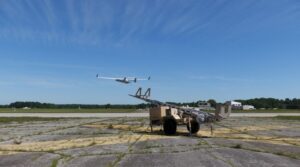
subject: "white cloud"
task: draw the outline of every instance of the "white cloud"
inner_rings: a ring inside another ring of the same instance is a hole
[[[238,28],[242,25],[246,27],[257,21],[259,16],[252,9],[257,7],[259,13],[262,6],[269,4],[265,2],[241,2],[237,3],[229,0],[220,1],[180,0],[175,1],[165,0],[160,0],[112,1],[108,0],[98,1],[78,1],[74,0],[56,1],[47,0],[33,1],[29,0],[19,1],[11,0],[9,1],[1,1],[0,10],[0,17],[2,26],[0,28],[0,38],[10,38],[28,40],[38,40],[65,43],[71,43],[93,45],[122,45],[125,43],[142,40],[150,36],[162,39],[167,39],[170,37],[198,35],[200,34],[205,35],[212,28],[226,32],[226,29],[232,33],[239,34],[234,27]],[[277,9],[278,17],[285,17],[296,13],[297,8],[289,3],[282,3],[288,6],[283,10]],[[274,21],[274,14],[265,13],[263,18],[259,19],[262,24],[266,19]],[[277,8],[281,4],[277,2]]]

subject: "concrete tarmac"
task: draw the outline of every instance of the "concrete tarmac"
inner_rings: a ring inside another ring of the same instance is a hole
[[[185,167],[190,166],[205,167],[209,167],[213,166],[218,167],[255,167],[259,166],[270,167],[299,167],[300,161],[300,122],[297,120],[291,120],[267,118],[232,117],[215,124],[214,134],[212,134],[209,126],[202,125],[199,132],[190,136],[187,130],[186,126],[178,126],[176,135],[170,136],[165,136],[160,126],[155,126],[152,133],[150,131],[149,124],[149,120],[146,116],[145,118],[67,118],[50,120],[40,119],[31,119],[22,121],[0,122],[0,167],[51,167],[95,167],[154,167],[158,166],[175,167]],[[118,114],[112,114],[115,116],[121,116]]]

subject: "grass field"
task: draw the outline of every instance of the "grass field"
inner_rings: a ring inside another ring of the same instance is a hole
[[[0,108],[0,113],[129,113],[136,112],[136,109],[30,109],[26,110],[22,109],[18,109],[14,110],[10,108]]]
[[[271,110],[233,110],[230,112],[235,113],[300,113],[300,110],[288,109],[278,109],[274,110],[270,109]],[[211,110],[209,111],[206,112],[214,113],[216,111]]]
[[[0,117],[0,123],[18,122],[19,123],[25,122],[38,121],[57,121],[65,118],[48,118],[32,117]]]
[[[278,116],[274,118],[277,118],[275,119],[289,120],[299,120],[300,122],[300,116]]]
[[[0,108],[0,113],[127,113],[140,112],[135,109],[28,109],[30,110],[18,109],[14,110],[11,108]],[[232,110],[232,113],[300,113],[300,110],[284,109],[278,109],[276,110],[247,110],[249,111],[241,110]],[[213,113],[215,112],[213,111],[207,111]]]
[[[292,109],[280,109],[272,110],[274,109],[270,109],[268,110],[232,110],[232,113],[300,113],[300,110]]]

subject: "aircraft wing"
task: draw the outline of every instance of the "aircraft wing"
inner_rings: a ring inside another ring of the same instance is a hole
[[[128,77],[127,76],[128,80],[133,81],[146,81],[151,79],[151,77],[145,78],[138,78],[132,77]]]
[[[135,80],[140,81],[145,81],[149,79],[143,79],[145,78],[140,79],[138,78]]]
[[[150,80],[152,78],[150,77],[146,78],[136,78],[136,80]]]
[[[109,77],[105,77],[99,76],[97,73],[96,77],[99,79],[106,79],[113,80],[120,79],[120,80],[125,78],[119,78]]]

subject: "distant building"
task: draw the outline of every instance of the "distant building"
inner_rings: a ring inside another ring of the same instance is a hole
[[[225,102],[230,105],[231,105],[232,109],[242,109],[242,103],[241,102],[231,101],[227,101],[229,102]]]
[[[32,108],[26,107],[21,108],[24,110],[28,110]]]
[[[252,105],[243,105],[242,109],[245,110],[255,110],[255,107]]]
[[[182,108],[187,109],[193,109],[199,111],[200,111],[200,108],[196,107],[191,107],[188,105],[184,106],[181,106]]]

